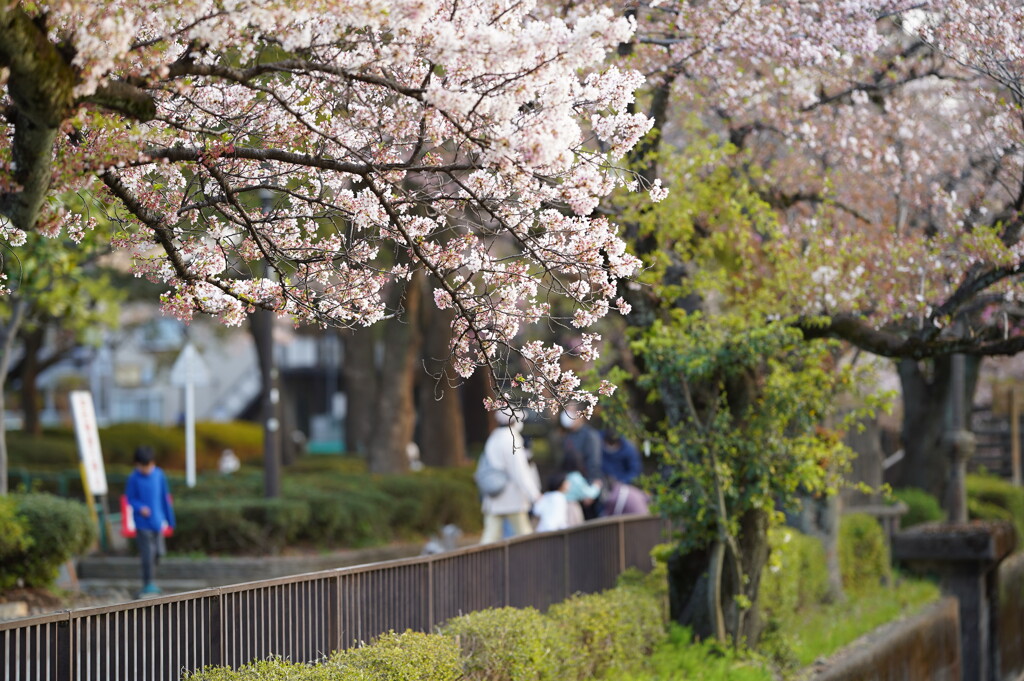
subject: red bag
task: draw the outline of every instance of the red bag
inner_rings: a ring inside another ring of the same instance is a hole
[[[134,519],[134,513],[133,508],[128,501],[127,495],[122,494],[121,499],[121,535],[127,538],[133,538],[137,535]],[[173,533],[173,527],[165,523],[162,529],[162,533],[164,537],[170,537]]]

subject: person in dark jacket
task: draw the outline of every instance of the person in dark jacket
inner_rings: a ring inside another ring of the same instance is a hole
[[[175,528],[175,518],[167,480],[162,470],[156,464],[152,447],[140,446],[134,452],[135,469],[128,478],[125,494],[132,509],[136,531],[136,539],[141,561],[142,580],[143,585],[138,597],[157,595],[162,592],[154,581],[155,568],[160,556],[164,554],[164,533],[166,528]]]
[[[613,430],[604,430],[602,440],[602,468],[604,475],[607,479],[614,479],[624,483],[633,484],[642,471],[642,466],[638,449],[628,440]]]

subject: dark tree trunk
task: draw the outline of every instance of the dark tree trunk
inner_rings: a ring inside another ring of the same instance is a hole
[[[732,557],[727,558],[726,565],[721,574],[721,603],[728,633],[754,646],[759,638],[763,626],[756,607],[740,613],[733,606],[736,596],[743,595],[756,604],[760,585],[761,575],[769,554],[767,535],[769,517],[764,511],[750,510],[740,518],[740,533],[737,539],[740,552],[740,564],[747,583],[740,586],[734,576],[735,572],[727,566]],[[713,615],[709,606],[710,575],[712,564],[712,551],[709,547],[685,554],[677,552],[668,560],[669,580],[670,614],[672,620],[691,629],[695,637],[703,639],[716,637]]]
[[[5,403],[3,389],[7,380],[10,364],[13,345],[28,306],[24,300],[16,297],[12,297],[10,318],[4,324],[0,324],[0,495],[6,495],[8,491],[8,452],[6,442]]]
[[[355,452],[365,458],[369,449],[370,437],[375,423],[378,383],[376,351],[378,327],[349,330],[343,337],[345,351],[342,369],[346,388],[347,406],[345,427],[346,451]],[[380,327],[393,322],[386,321],[379,323]]]
[[[406,286],[403,298],[404,315],[388,320],[384,329],[384,356],[379,375],[376,416],[377,420],[369,441],[368,456],[370,471],[374,473],[397,473],[409,470],[407,447],[412,440],[416,421],[415,384],[420,365],[422,335],[419,325],[423,276],[416,273]]]
[[[449,348],[454,311],[441,311],[427,298],[430,294],[430,288],[425,286],[421,312],[423,334],[423,370],[418,375],[419,439],[421,459],[425,465],[445,467],[458,467],[466,462],[466,441],[461,399],[457,383],[458,376],[451,365]]]
[[[44,331],[43,327],[37,327],[22,334],[22,339],[24,350],[24,359],[21,365],[20,375],[21,381],[21,397],[23,416],[23,430],[30,435],[39,437],[42,433],[42,428],[40,420],[40,408],[37,381],[41,369],[39,357],[43,347]]]
[[[894,487],[917,487],[943,499],[949,472],[949,453],[943,441],[948,428],[951,380],[951,361],[946,357],[920,363],[912,360],[903,360],[898,363],[902,392],[903,416],[901,439],[904,455],[894,476]]]
[[[951,428],[952,357],[941,357],[921,362],[901,360],[898,367],[902,390],[903,416],[901,439],[904,457],[890,477],[894,487],[915,487],[925,490],[943,502],[946,498],[951,465],[951,451],[947,441],[947,434]],[[968,420],[980,369],[980,357],[966,356],[966,393],[964,403],[967,407]]]

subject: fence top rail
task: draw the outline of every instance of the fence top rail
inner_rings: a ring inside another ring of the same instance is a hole
[[[71,620],[72,610],[63,610],[57,612],[34,616],[31,617],[0,621],[0,633],[10,630],[33,626],[37,626],[58,623],[67,623]]]
[[[442,553],[389,560],[235,584],[167,595],[115,604],[67,610],[49,614],[16,619],[0,622],[0,632],[63,621],[67,622],[117,612],[148,609],[155,606],[215,599],[223,595],[252,591],[279,586],[333,579],[345,575],[352,575],[418,565],[426,565],[438,561],[447,561],[467,555],[502,550],[508,545],[526,543],[539,539],[547,539],[591,531],[596,528],[608,526],[625,526],[650,522],[661,522],[661,517],[649,515],[625,515],[597,519],[563,530],[539,533],[502,540],[491,544],[467,546]]]

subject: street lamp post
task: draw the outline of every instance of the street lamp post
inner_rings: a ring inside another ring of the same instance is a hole
[[[264,489],[266,498],[280,497],[281,461],[280,421],[278,415],[280,398],[278,372],[274,356],[273,330],[275,317],[272,311],[259,308],[253,315],[262,382],[261,416],[264,428]],[[259,193],[263,215],[269,215],[272,208],[273,193],[268,189],[261,189]],[[266,262],[264,272],[265,277],[271,275],[270,263]]]

